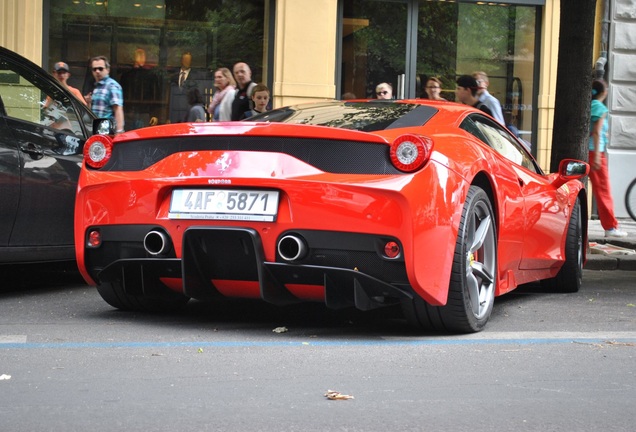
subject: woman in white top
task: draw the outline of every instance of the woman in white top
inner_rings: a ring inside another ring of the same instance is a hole
[[[216,91],[209,102],[208,111],[214,121],[231,121],[231,107],[235,93],[236,83],[229,68],[218,68],[214,74],[214,79]]]

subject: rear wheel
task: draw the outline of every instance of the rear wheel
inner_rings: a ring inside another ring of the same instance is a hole
[[[625,203],[627,211],[632,219],[636,221],[636,179],[634,179],[628,187],[625,196]]]
[[[455,249],[447,304],[443,306],[431,306],[418,296],[411,302],[405,303],[403,308],[408,321],[412,324],[422,329],[463,333],[477,332],[483,329],[491,314],[493,306],[496,280],[497,260],[497,249],[495,219],[489,198],[485,191],[477,186],[471,186],[467,195],[460,223]]]
[[[582,283],[584,252],[582,221],[580,202],[578,198],[572,209],[568,227],[565,248],[565,261],[562,267],[555,277],[541,282],[543,287],[555,292],[568,293],[578,292]]]
[[[150,312],[169,312],[177,310],[181,308],[189,301],[189,297],[180,294],[171,290],[160,282],[158,282],[155,291],[152,296],[128,294],[123,288],[123,284],[119,281],[105,282],[97,285],[97,289],[102,298],[109,304],[114,307],[122,310]]]

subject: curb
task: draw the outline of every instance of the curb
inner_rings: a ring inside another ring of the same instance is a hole
[[[619,218],[619,228],[627,232],[629,236],[622,238],[606,238],[604,230],[598,218],[588,220],[588,241],[591,243],[595,242],[601,245],[608,245],[617,246],[623,248],[636,250],[636,222],[630,218]],[[590,248],[588,243],[587,260],[584,269],[593,270],[625,270],[632,271],[636,270],[636,255],[615,255],[591,254]]]
[[[623,257],[608,256],[596,254],[588,254],[584,269],[591,270],[623,270],[632,271],[636,270],[636,256],[621,256]]]
[[[588,246],[587,259],[583,269],[592,270],[598,270],[602,271],[615,270],[636,271],[636,255],[614,255],[592,254]],[[595,242],[599,244],[609,244],[629,249],[636,249],[636,243],[628,240],[614,239],[608,240],[604,238],[590,238],[589,243]]]

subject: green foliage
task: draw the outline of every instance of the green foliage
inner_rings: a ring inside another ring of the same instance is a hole
[[[237,62],[242,61],[248,63],[253,70],[261,70],[264,39],[263,28],[264,6],[263,2],[255,2],[251,0],[234,0],[230,2],[224,2],[223,7],[208,10],[204,16],[206,23],[214,34],[215,41],[211,58],[210,69],[214,69],[218,67],[230,67]]]

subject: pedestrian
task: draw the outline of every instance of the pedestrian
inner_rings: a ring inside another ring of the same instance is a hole
[[[478,85],[475,78],[470,75],[461,75],[457,80],[456,97],[459,102],[476,108],[492,116],[492,112],[486,105],[479,101],[477,94]]]
[[[66,111],[66,109],[60,101],[54,101],[48,94],[42,108],[44,109],[45,116],[50,123],[47,125],[53,128],[72,130],[72,127],[67,117],[61,113]],[[69,67],[65,62],[57,62],[54,66],[54,70],[53,75],[63,87],[67,88],[75,97],[85,105],[87,104],[84,98],[79,90],[67,84],[67,81],[70,76]]]
[[[377,99],[392,99],[393,97],[393,93],[391,84],[384,82],[379,84],[378,84],[375,89],[375,94]]]
[[[216,70],[214,74],[214,86],[216,90],[210,101],[208,108],[208,112],[214,121],[230,121],[232,112],[232,103],[234,99],[236,88],[236,83],[231,71],[227,68],[223,67]]]
[[[489,93],[487,89],[489,85],[489,79],[486,73],[482,71],[473,72],[473,76],[478,84],[477,94],[479,101],[488,107],[492,113],[492,116],[501,124],[505,126],[506,125],[501,105],[498,99]]]
[[[107,118],[113,120],[116,126],[116,133],[120,133],[124,132],[123,91],[119,83],[109,76],[110,70],[110,64],[108,60],[105,56],[96,56],[91,59],[89,63],[95,82],[95,86],[92,92],[85,96],[86,101],[90,103],[91,109],[96,116],[100,118]]]
[[[59,62],[55,63],[54,68],[54,77],[65,87],[81,102],[85,105],[87,105],[86,101],[81,93],[78,89],[71,86],[67,82],[71,75],[68,65],[64,62]]]
[[[231,119],[233,121],[241,120],[246,112],[250,111],[252,107],[251,97],[253,89],[257,84],[252,81],[252,73],[250,68],[245,62],[239,62],[234,65],[233,70],[234,77],[237,84],[237,88],[235,92],[232,104]]]
[[[254,115],[260,114],[264,112],[268,111],[268,106],[270,99],[270,92],[267,86],[263,84],[259,84],[254,87],[252,93],[253,109],[245,113],[243,118],[248,118]]]
[[[596,201],[598,216],[605,233],[605,237],[624,237],[628,234],[618,228],[618,222],[614,214],[614,206],[610,186],[606,152],[608,140],[608,123],[607,118],[608,110],[603,102],[607,95],[607,86],[603,80],[593,80],[592,89],[590,136],[588,141],[590,170],[589,177],[592,184],[592,191]]]
[[[426,82],[425,87],[425,91],[428,99],[433,100],[445,101],[445,99],[440,96],[442,85],[441,81],[435,77],[430,77]]]

